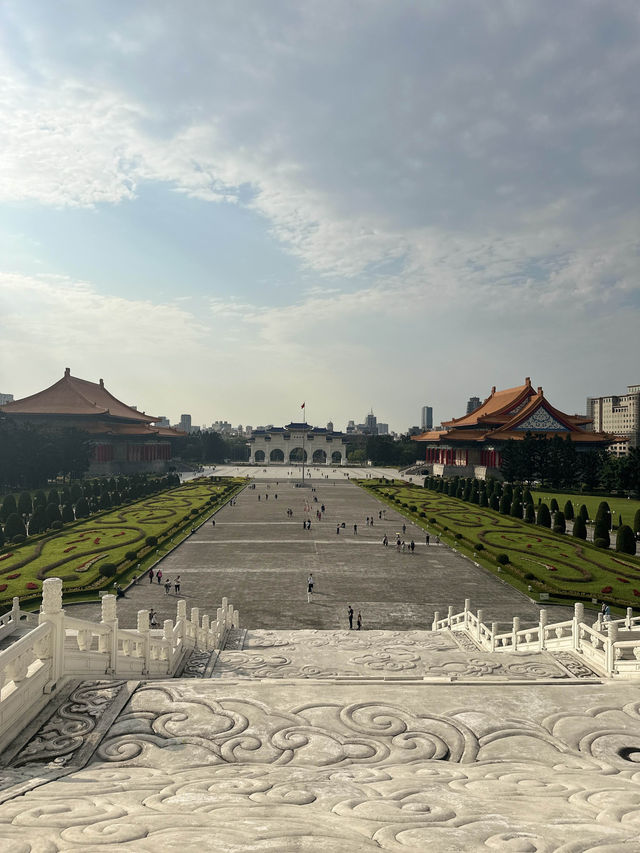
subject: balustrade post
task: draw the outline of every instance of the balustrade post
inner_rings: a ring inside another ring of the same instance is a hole
[[[229,604],[226,616],[226,623],[228,628],[233,628],[233,619],[234,609],[232,604]]]
[[[633,612],[633,608],[627,607],[626,609],[625,626],[628,630],[632,627]]]
[[[176,622],[181,625],[180,636],[183,641],[186,635],[186,623],[187,619],[186,606],[186,600],[179,600],[177,604]]]
[[[12,600],[11,618],[16,628],[19,624],[20,620],[20,604],[19,597],[15,596]]]
[[[114,675],[117,675],[118,663],[118,626],[116,596],[109,594],[103,596],[101,602],[102,617],[101,621],[110,631],[104,650],[109,654],[109,664],[106,670]]]
[[[491,627],[490,652],[495,652],[496,642],[496,636],[498,632],[498,622],[492,622]]]
[[[62,606],[62,580],[58,578],[48,578],[43,582],[42,591],[42,605],[39,617],[39,624],[48,623],[52,625],[51,650],[51,681],[44,687],[44,692],[48,693],[55,689],[56,683],[64,674],[65,663],[64,659],[65,629],[64,625],[65,615]]]
[[[542,608],[539,612],[539,651],[544,651],[546,647],[546,637],[547,615],[547,610]]]
[[[514,652],[518,647],[518,638],[517,633],[520,629],[520,617],[513,617],[513,621],[512,634],[513,638],[512,641]]]
[[[608,641],[606,644],[606,670],[608,675],[611,676],[614,674],[615,666],[615,655],[614,644],[618,638],[618,625],[614,623],[608,623]]]
[[[448,608],[447,625],[447,627],[451,628],[452,626],[453,608],[454,607],[450,605]]]
[[[478,641],[481,641],[482,634],[481,633],[481,625],[483,618],[483,610],[478,608],[477,613],[477,628],[476,637]]]
[[[203,649],[209,652],[210,648],[210,639],[209,635],[210,625],[210,620],[208,615],[204,614],[201,618],[201,623],[202,639]]]
[[[574,605],[574,616],[572,624],[572,642],[573,650],[578,651],[581,643],[580,636],[580,626],[584,620],[584,604],[576,602]]]
[[[240,623],[239,612],[237,609],[233,611],[233,627],[237,629],[241,628],[240,627]]]
[[[173,620],[168,619],[163,621],[163,638],[168,645],[165,649],[166,653],[167,668],[167,672],[169,675],[173,675],[173,663],[175,654],[175,650],[173,644],[174,637],[173,636],[173,629],[174,625]]]
[[[150,637],[149,614],[147,610],[139,610],[137,613],[137,632],[143,636],[143,657],[144,661],[143,670],[143,674],[147,675],[149,671],[150,655]]]
[[[195,646],[198,646],[199,636],[199,607],[192,607],[190,613],[191,633],[193,637]]]
[[[464,601],[464,610],[463,623],[465,628],[468,628],[469,615],[471,608],[471,604],[470,599],[466,598]]]
[[[218,625],[221,632],[224,631],[224,611],[222,607],[217,608],[216,615],[216,620]]]
[[[432,631],[436,631],[437,629],[437,624],[439,620],[439,615],[440,617],[439,611],[435,611],[434,613],[432,625]]]

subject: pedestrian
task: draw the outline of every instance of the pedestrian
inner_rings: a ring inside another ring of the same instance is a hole
[[[366,520],[366,525],[368,528],[369,524],[369,518],[367,515]]]
[[[174,580],[174,590],[176,594],[180,594],[180,588],[181,584],[180,577],[178,574]]]
[[[307,600],[309,604],[312,599],[313,589],[314,585],[313,576],[311,572],[308,577],[307,584]]]
[[[374,521],[373,517],[371,517],[370,522],[370,526],[373,527],[374,525]]]
[[[261,497],[259,493],[258,495],[258,501],[262,500],[261,499]]]
[[[159,569],[156,574],[157,583],[160,585],[162,577],[163,572]]]
[[[402,533],[405,534],[406,530],[406,524],[403,523],[402,528]]]
[[[151,584],[153,581],[154,576],[154,572],[153,568],[150,568],[148,573],[149,581]]]
[[[158,627],[157,617],[155,612],[152,607],[149,612],[149,627],[154,628]]]
[[[351,605],[350,606],[349,604],[348,609],[349,630],[353,630],[353,623],[354,611]]]
[[[215,519],[211,519],[213,520],[211,522],[213,527],[215,527]]]
[[[382,541],[383,541],[383,545],[386,547],[388,547],[388,538],[386,534],[385,532],[385,534]]]
[[[404,553],[406,547],[405,542],[406,541],[402,540],[401,547],[402,553]]]
[[[354,523],[353,528],[354,535],[357,535],[357,524],[355,524]]]
[[[275,493],[274,497],[277,501],[278,496],[277,493]]]
[[[379,511],[379,520],[383,519],[382,518],[382,511]]]
[[[430,536],[428,532],[427,532],[425,536],[426,544],[428,546],[430,542]]]
[[[412,539],[410,543],[410,548],[412,555],[415,549],[415,543],[413,539]]]
[[[357,631],[361,630],[362,622],[362,618],[361,613],[362,612],[358,611],[357,620]]]
[[[307,527],[306,523],[306,520],[303,520],[303,529],[307,530],[306,529]]]
[[[171,581],[169,577],[168,576],[165,580],[164,585],[165,591],[165,595],[169,595],[170,593],[171,585]]]
[[[340,531],[340,526],[338,523],[336,529],[336,534],[339,535]]]

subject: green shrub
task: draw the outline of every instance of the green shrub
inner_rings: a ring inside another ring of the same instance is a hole
[[[600,521],[606,522],[607,526],[607,530],[611,530],[611,513],[609,505],[606,501],[603,501],[599,504],[595,520],[596,524]]]
[[[609,527],[609,522],[606,517],[602,517],[596,521],[594,528],[594,541],[597,545],[597,540],[606,542],[605,546],[600,545],[599,547],[604,547],[608,548],[610,544]]]
[[[15,511],[7,517],[4,532],[5,538],[14,542],[17,535],[24,535],[26,539],[26,531],[25,526],[20,516]]]
[[[130,550],[125,553],[125,559],[132,562],[138,559],[138,552],[134,550]]]
[[[554,532],[564,534],[566,531],[566,525],[564,513],[559,510],[554,514],[553,530]]]
[[[574,519],[573,530],[573,536],[582,540],[586,540],[587,536],[587,532],[586,525],[584,520],[580,514]]]
[[[640,509],[638,509],[635,514],[634,518],[633,527],[633,532],[636,533],[640,532]]]
[[[573,504],[570,500],[566,500],[564,508],[564,515],[566,520],[574,520],[574,513]]]
[[[75,511],[75,515],[77,519],[81,519],[86,518],[90,516],[90,509],[88,501],[86,497],[81,497],[76,504]]]
[[[437,521],[436,517],[430,517],[428,520],[430,524],[436,524],[437,522]]]
[[[533,505],[533,498],[529,489],[527,488],[523,491],[522,501],[525,506],[529,504]]]
[[[148,536],[145,540],[145,544],[149,547],[154,547],[158,544],[158,540],[156,536]]]
[[[59,507],[57,504],[49,503],[46,508],[46,514],[48,525],[51,527],[54,521],[62,521]]]
[[[9,493],[3,500],[0,509],[0,520],[6,521],[10,515],[18,513],[18,509],[14,495]]]
[[[112,577],[116,574],[117,568],[116,564],[110,563],[103,563],[99,568],[99,574],[104,577]]]
[[[489,506],[489,500],[486,490],[485,492],[484,490],[480,492],[479,499],[479,506],[485,508]]]
[[[63,506],[62,513],[62,521],[66,523],[70,523],[75,521],[75,517],[73,507],[69,502]]]
[[[509,559],[508,555],[504,553],[501,553],[497,555],[496,560],[498,564],[502,565],[506,565],[509,563]]]
[[[409,507],[410,512],[414,512],[414,514],[417,510],[417,506],[415,504],[411,504]]]
[[[524,579],[527,580],[534,580],[537,578],[536,577],[533,573],[529,572],[526,572],[524,575]]]
[[[50,525],[52,530],[59,530],[63,529],[63,523],[61,519],[56,519]]]
[[[426,518],[426,513],[423,511],[422,510],[419,514],[419,517],[424,518]]]
[[[585,504],[582,504],[579,509],[578,513],[583,519],[585,523],[589,521],[589,515],[588,510]]]
[[[617,531],[615,548],[617,552],[623,553],[631,555],[635,555],[636,551],[636,543],[634,534],[630,526],[626,525],[622,525]]]
[[[499,507],[500,499],[496,493],[494,492],[491,497],[489,502],[490,508],[494,511],[499,512]]]
[[[456,540],[460,540],[463,538],[461,533],[457,532],[459,533],[455,533],[454,537]]]
[[[511,502],[509,497],[505,494],[499,499],[499,510],[500,514],[507,515],[509,514],[511,506]]]
[[[510,510],[510,516],[512,517],[521,519],[523,516],[523,507],[521,502],[518,498],[514,498],[511,505]]]
[[[551,517],[549,509],[546,504],[542,503],[539,506],[536,520],[536,524],[547,528],[551,528]]]
[[[484,543],[478,542],[475,547],[476,551],[481,551],[485,549]]]
[[[22,533],[17,534],[11,538],[11,542],[15,544],[19,544],[25,542],[27,537],[26,536],[26,535]]]
[[[608,549],[610,544],[608,537],[605,539],[601,537],[594,539],[594,545],[599,548]]]
[[[551,512],[556,512],[559,510],[559,506],[556,498],[554,496],[550,501],[549,508]]]
[[[534,506],[532,502],[525,504],[524,515],[524,519],[525,523],[534,524],[535,522],[535,513]]]

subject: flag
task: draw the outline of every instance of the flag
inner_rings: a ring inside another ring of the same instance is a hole
[[[305,402],[303,402],[303,404],[301,406],[302,409],[306,408],[305,407]]]

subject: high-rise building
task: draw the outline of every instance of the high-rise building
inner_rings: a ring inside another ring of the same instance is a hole
[[[169,427],[170,423],[169,419],[165,416],[159,416],[156,421],[156,425],[167,427]]]
[[[423,406],[421,410],[421,426],[423,431],[431,430],[433,427],[433,411],[432,407],[428,406]]]
[[[377,433],[379,436],[388,435],[389,433],[389,428],[388,423],[377,422]]]
[[[366,431],[373,435],[377,435],[377,419],[372,410],[366,415],[364,427]]]
[[[620,440],[610,446],[611,452],[617,455],[626,455],[632,447],[640,447],[640,385],[629,385],[627,389],[627,394],[621,395],[612,395],[601,397],[587,398],[586,409],[587,416],[594,422],[586,428],[596,432],[604,432],[620,436]]]
[[[15,399],[14,398],[13,394],[0,393],[0,406],[13,401]]]
[[[479,397],[474,396],[469,398],[466,407],[466,414],[470,414],[481,405],[481,401]]]
[[[183,431],[188,433],[191,431],[192,419],[190,414],[181,414],[180,419],[179,425],[179,429]]]

